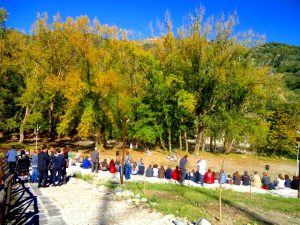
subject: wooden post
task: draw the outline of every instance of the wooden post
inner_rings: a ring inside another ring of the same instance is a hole
[[[126,121],[127,123],[126,117],[124,117],[122,123],[123,121],[123,133],[122,131],[123,135],[122,133],[123,139],[122,155],[122,163],[121,178],[121,184],[123,184],[124,170],[125,161],[124,163],[125,153],[125,142],[126,126]]]
[[[221,178],[220,180],[219,195],[219,221],[222,221],[222,185]],[[221,167],[221,171],[219,172],[223,171],[224,163],[225,158],[224,157],[222,163]],[[219,173],[219,178],[220,178],[220,174]]]

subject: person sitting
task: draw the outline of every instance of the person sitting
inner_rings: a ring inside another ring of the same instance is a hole
[[[117,171],[117,167],[116,169],[115,163],[113,159],[112,158],[109,164],[109,172],[112,173],[116,173]]]
[[[267,189],[273,189],[272,187],[274,186],[270,184],[272,183],[271,182],[270,177],[269,177],[267,172],[265,172],[264,171],[263,176],[261,180],[263,190],[264,189],[269,190]]]
[[[291,180],[290,180],[288,175],[286,173],[285,178],[284,186],[287,188],[291,188]]]
[[[214,182],[214,183],[218,183],[219,177],[219,172],[214,172],[213,170]]]
[[[151,164],[150,164],[146,171],[146,177],[153,177],[153,169]]]
[[[194,182],[196,183],[196,172],[197,171],[193,170],[189,173],[189,179]]]
[[[281,189],[285,188],[284,182],[285,184],[285,180],[282,174],[279,174],[277,180],[276,181],[276,185],[274,185],[276,189]]]
[[[250,184],[250,176],[248,175],[248,171],[244,171],[244,175],[242,177],[242,182],[244,183],[241,183],[245,186],[249,186]]]
[[[293,180],[291,182],[291,189],[298,190],[299,186],[299,175],[298,177],[294,176],[293,175]]]
[[[163,179],[165,176],[165,170],[163,165],[161,165],[161,167],[159,169],[158,174],[158,178]]]
[[[231,176],[232,175],[228,175],[227,179],[227,183],[232,185],[233,184],[233,180]]]
[[[138,173],[138,169],[137,164],[135,161],[132,165],[131,175],[132,174],[133,175],[137,175]]]
[[[252,181],[253,181],[253,186],[259,188],[262,186],[261,179],[258,173],[258,171],[255,171],[254,174]]]
[[[165,172],[165,178],[167,179],[171,179],[172,177],[172,172],[173,172],[170,165],[169,165],[166,171]]]
[[[140,175],[144,175],[145,169],[144,163],[143,163],[141,158],[139,165],[138,163],[138,174]]]
[[[223,169],[220,171],[219,178],[219,180],[218,180],[220,184],[225,184],[227,180],[227,176]]]
[[[141,159],[137,162],[137,166],[139,169],[140,166],[144,166],[143,159]]]
[[[107,158],[106,160],[105,158],[101,164],[101,170],[104,171],[108,171],[109,166],[107,162]]]
[[[153,177],[158,177],[158,170],[159,172],[158,166],[159,165],[155,164],[153,166]]]
[[[90,169],[92,164],[91,163],[89,159],[88,160],[88,156],[86,156],[82,162],[81,168],[82,167],[84,169]]]
[[[208,171],[204,174],[204,183],[211,184],[215,183],[214,182],[214,175],[211,169],[209,167]]]
[[[172,173],[172,179],[178,181],[180,181],[181,175],[181,171],[180,171],[178,166],[176,166],[176,168]]]
[[[233,175],[233,184],[236,185],[240,185],[241,183],[241,177],[238,171],[236,171]]]

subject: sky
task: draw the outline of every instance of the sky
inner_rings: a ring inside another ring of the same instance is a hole
[[[239,18],[239,24],[235,27],[235,32],[245,31],[251,29],[256,33],[266,35],[266,42],[280,42],[300,46],[300,0],[150,0],[50,0],[0,0],[0,7],[4,7],[9,12],[9,18],[6,24],[7,27],[14,28],[26,33],[30,33],[31,27],[37,17],[38,13],[48,12],[50,19],[59,12],[63,20],[69,16],[75,18],[82,15],[87,15],[91,20],[96,17],[102,24],[115,25],[121,28],[133,30],[143,38],[148,37],[151,33],[149,24],[152,22],[154,30],[158,32],[157,24],[157,20],[163,21],[166,10],[170,12],[174,28],[178,28],[182,25],[183,19],[190,12],[194,13],[196,8],[200,6],[205,6],[205,17],[216,16],[223,12],[226,17],[235,11]]]

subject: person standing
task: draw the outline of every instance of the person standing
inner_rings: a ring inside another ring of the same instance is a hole
[[[93,152],[92,150],[91,157],[92,166],[91,170],[93,174],[94,172],[96,173],[98,172],[99,164],[99,151],[98,153],[97,148],[96,146]]]
[[[43,149],[38,155],[38,169],[39,175],[38,184],[38,188],[42,187],[40,186],[46,187],[47,176],[48,174],[47,166],[49,159],[49,157],[47,153],[47,148],[45,147],[43,147]]]
[[[199,174],[199,180],[202,187],[204,186],[204,177],[206,170],[206,160],[203,158],[201,158],[201,159],[197,161],[198,170]]]
[[[10,173],[14,173],[15,167],[16,167],[17,155],[17,149],[16,151],[14,144],[9,151],[8,149],[8,153],[7,151],[6,155],[8,159],[7,159],[9,166]]]
[[[187,155],[186,155],[180,159],[179,167],[181,172],[180,183],[183,183],[184,179],[185,181],[186,173],[186,165],[188,161],[187,159]]]
[[[61,185],[62,175],[62,169],[64,165],[65,158],[63,154],[61,154],[61,150],[59,149],[57,149],[57,153],[53,159],[53,167],[52,182],[53,186],[56,186],[56,181],[58,185]]]
[[[32,169],[31,182],[33,183],[38,181],[38,149],[36,149],[35,148],[34,153],[32,156]]]
[[[131,169],[132,171],[131,160],[132,160],[130,155],[128,151],[127,150],[126,155],[124,159],[124,174],[126,179],[130,179]]]

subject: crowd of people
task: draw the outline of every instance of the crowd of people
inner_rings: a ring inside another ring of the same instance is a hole
[[[44,146],[40,149],[35,149],[32,155],[30,154],[30,150],[25,151],[23,148],[19,156],[17,151],[13,145],[12,147],[6,154],[9,166],[10,172],[13,174],[15,174],[18,167],[22,164],[22,168],[24,168],[23,164],[24,165],[28,165],[28,173],[29,171],[30,164],[31,166],[30,182],[34,183],[38,183],[38,187],[55,186],[61,185],[67,182],[67,174],[66,170],[69,165],[73,154],[66,149],[62,150],[59,148]]]
[[[165,166],[161,164],[149,164],[146,169],[142,158],[135,162],[127,151],[124,160],[124,175],[126,179],[131,179],[131,176],[140,175],[144,175],[147,177],[156,177],[162,179],[172,179],[181,183],[185,180],[190,180],[201,185],[217,183],[249,186],[250,184],[254,187],[266,189],[270,190],[275,189],[290,188],[298,190],[299,184],[299,177],[293,176],[292,181],[287,174],[285,175],[279,174],[277,179],[272,181],[267,172],[263,172],[261,177],[256,170],[252,176],[250,176],[247,170],[242,175],[237,171],[231,175],[225,173],[224,168],[217,172],[214,171],[210,168],[207,169],[206,159],[202,158],[197,161],[197,165],[195,169],[188,172],[186,168],[188,160],[186,155],[181,158],[178,165],[173,170],[169,164],[165,169]],[[113,173],[122,171],[122,166],[119,161],[111,159],[109,164],[106,159],[99,163],[99,154],[96,150],[91,153],[91,160],[89,160],[87,156],[82,162],[82,167],[87,169],[92,168],[92,173],[97,173],[98,169]],[[166,159],[177,162],[174,158],[169,155]],[[95,170],[92,164],[97,164]]]
[[[188,172],[187,167],[188,159],[187,155],[183,156],[179,161],[179,165],[172,169],[170,165],[166,167],[161,164],[150,164],[146,169],[142,158],[135,163],[127,150],[124,160],[124,169],[122,169],[122,165],[119,160],[109,159],[105,159],[100,162],[99,153],[96,147],[89,156],[85,156],[82,161],[78,150],[75,157],[75,163],[85,169],[91,169],[91,173],[98,173],[99,170],[106,172],[114,173],[119,172],[124,175],[125,179],[131,179],[131,176],[144,175],[147,177],[156,177],[162,179],[172,179],[182,184],[185,180],[190,180],[201,185],[218,183],[223,184],[243,185],[246,186],[252,185],[254,187],[272,190],[285,188],[298,189],[299,185],[299,177],[293,176],[292,181],[287,174],[283,175],[279,174],[277,178],[273,182],[267,172],[263,172],[261,177],[256,170],[251,177],[246,170],[242,175],[237,171],[231,175],[225,173],[224,168],[219,171],[214,171],[210,168],[207,169],[207,164],[204,158],[199,159],[195,168]],[[29,151],[21,150],[20,159],[31,159],[32,172],[30,182],[37,182],[39,187],[45,187],[48,181],[52,187],[66,183],[67,179],[66,168],[72,164],[73,154],[66,149],[62,149],[51,147],[48,149],[46,146],[41,150],[37,148],[31,156]],[[18,159],[17,151],[13,146],[7,153],[9,165],[11,170],[16,166]],[[168,156],[167,159],[176,163],[178,156],[172,157]]]

